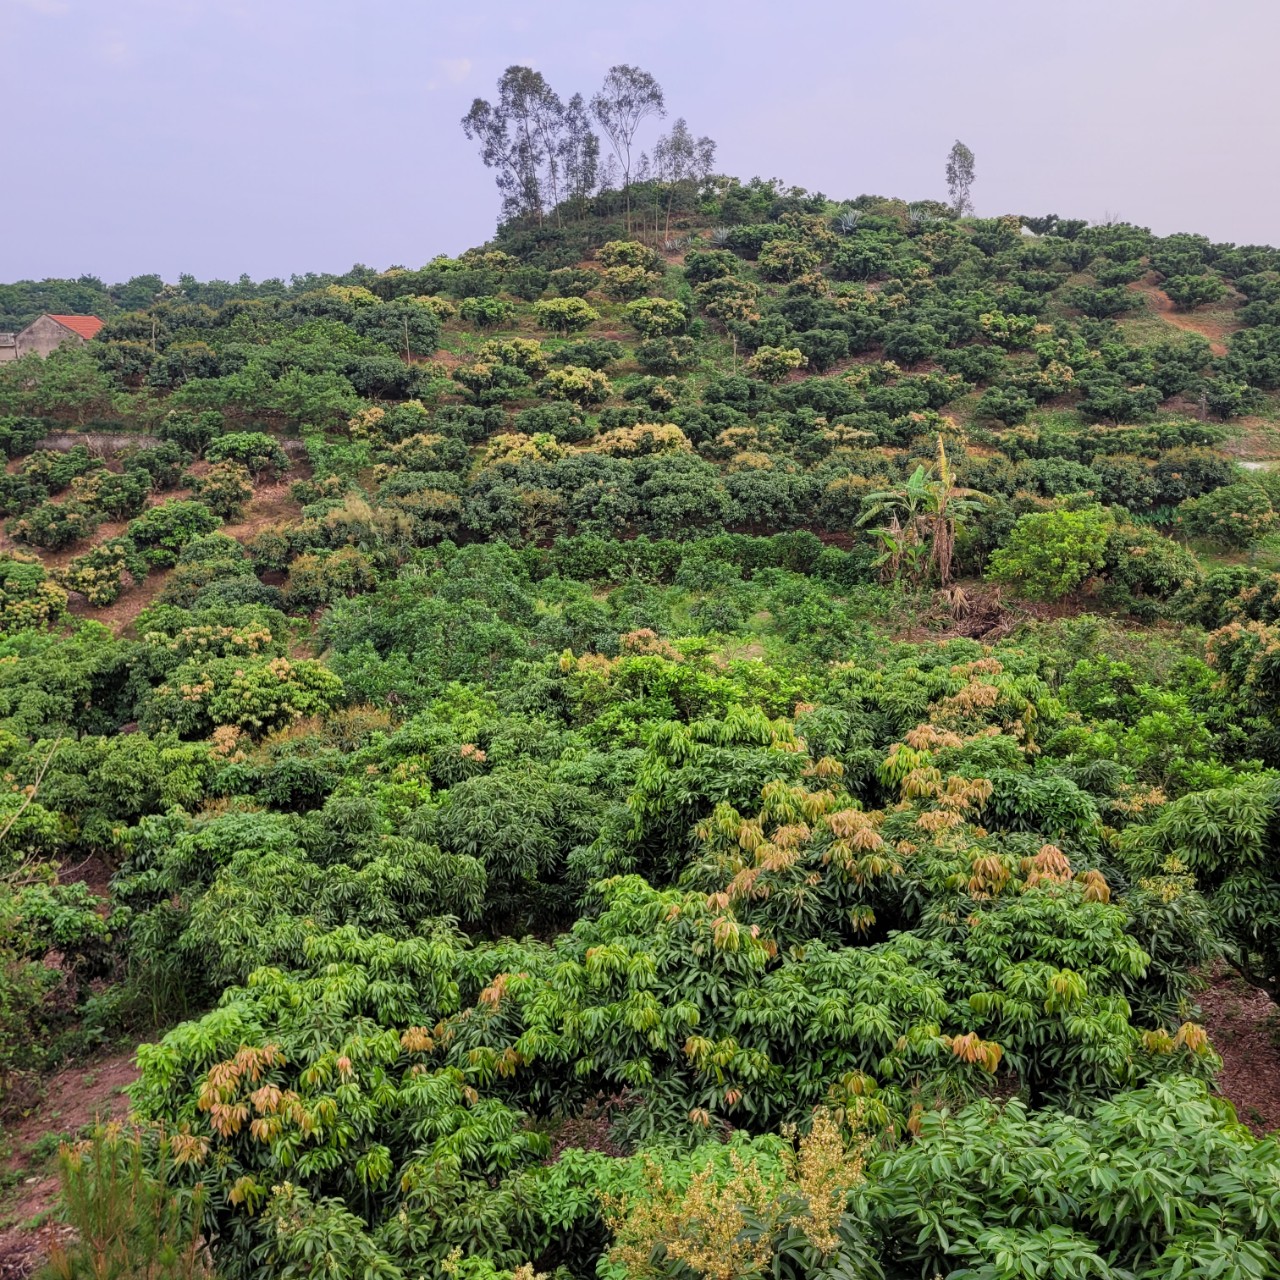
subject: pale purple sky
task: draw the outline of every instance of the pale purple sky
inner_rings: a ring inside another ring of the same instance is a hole
[[[0,61],[6,89],[0,147],[5,219],[0,239],[0,280],[93,272],[111,282],[147,271],[236,278],[421,262],[484,241],[494,229],[497,195],[457,120],[511,62],[534,64],[563,95],[593,92],[610,63],[638,62],[663,83],[671,112],[719,141],[722,172],[774,176],[839,197],[871,192],[913,199],[944,196],[944,156],[957,135],[977,154],[976,210],[1135,220],[1163,233],[1187,229],[1234,242],[1280,242],[1280,3],[1270,0],[605,0],[69,0],[0,0]]]

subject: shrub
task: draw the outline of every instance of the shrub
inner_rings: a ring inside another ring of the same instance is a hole
[[[1228,354],[1225,364],[1225,374],[1255,387],[1269,390],[1280,388],[1280,325],[1264,324],[1233,334],[1228,341]]]
[[[595,433],[595,428],[584,416],[569,403],[555,402],[548,404],[535,406],[517,413],[514,423],[515,431],[531,436],[546,433],[562,443],[578,443],[591,438]]]
[[[88,507],[76,502],[45,502],[33,508],[22,517],[9,521],[5,528],[15,541],[57,552],[91,536],[103,518],[100,514]]]
[[[931,324],[894,323],[887,326],[882,337],[886,358],[903,365],[912,365],[937,356],[945,346],[945,340]]]
[[[202,475],[191,475],[187,477],[189,487],[195,496],[218,516],[228,520],[237,518],[242,514],[244,506],[253,496],[252,478],[248,469],[238,462],[227,460],[213,463]]]
[[[120,459],[125,472],[143,472],[150,476],[153,488],[159,491],[177,486],[183,468],[189,460],[189,455],[176,441],[167,441],[159,445],[148,447],[135,447],[122,451]]]
[[[1138,281],[1147,273],[1147,266],[1137,258],[1116,262],[1100,260],[1094,271],[1095,278],[1100,286],[1107,287],[1121,286]]]
[[[989,560],[987,575],[989,579],[1014,586],[1020,593],[1032,599],[1057,600],[1079,588],[1092,574],[1103,567],[1113,523],[1100,506],[1074,510],[1061,509],[1024,515],[1018,519],[1005,545],[994,552]]]
[[[663,337],[681,332],[689,320],[683,306],[678,302],[666,298],[640,298],[628,304],[626,308],[627,318],[641,336],[646,338]]]
[[[204,1187],[185,1188],[180,1167],[202,1159],[200,1142],[185,1135],[170,1137],[99,1123],[87,1138],[61,1147],[58,1158],[61,1200],[71,1230],[69,1243],[56,1236],[40,1280],[90,1280],[105,1276],[154,1280],[214,1280],[201,1230],[207,1197]]]
[[[841,329],[811,329],[795,335],[794,341],[805,356],[809,367],[822,372],[849,355],[851,350],[849,335]]]
[[[619,265],[607,268],[602,274],[602,289],[610,298],[626,301],[642,298],[658,280],[652,273],[638,266]]]
[[[551,370],[540,384],[541,393],[557,398],[567,400],[580,405],[602,404],[612,393],[612,385],[606,375],[598,371],[571,365]]]
[[[1209,274],[1172,276],[1164,280],[1162,288],[1172,301],[1182,310],[1189,310],[1219,300],[1226,295],[1226,287],[1216,275]]]
[[[1262,399],[1258,390],[1248,384],[1225,375],[1205,378],[1201,384],[1206,406],[1219,418],[1239,417],[1257,411]]]
[[[513,338],[505,340],[490,340],[483,344],[477,353],[477,359],[483,362],[514,367],[535,378],[545,373],[548,365],[548,354],[538,340],[523,338]]]
[[[1115,595],[1116,603],[1137,610],[1141,601],[1169,602],[1181,592],[1198,590],[1204,576],[1196,557],[1182,545],[1152,529],[1123,524],[1114,529],[1108,540],[1102,572]]]
[[[197,457],[201,456],[210,441],[222,434],[225,428],[222,414],[211,410],[198,412],[182,409],[173,409],[168,412],[160,424],[159,431],[164,438]]]
[[[1015,426],[1025,422],[1035,409],[1035,401],[1015,388],[1006,386],[989,388],[980,398],[975,408],[975,415],[978,419],[996,421],[1006,426]]]
[[[235,590],[260,587],[254,574],[253,564],[245,550],[235,539],[221,533],[212,533],[194,538],[183,547],[177,558],[177,563],[165,582],[159,598],[161,602],[189,609],[203,603],[204,594],[211,589],[235,584]],[[278,597],[272,607],[279,607]]]
[[[635,353],[637,362],[645,372],[661,376],[669,376],[684,373],[696,366],[699,357],[693,339],[683,336],[662,338],[654,338],[639,344]]]
[[[148,498],[152,490],[152,479],[146,471],[129,471],[119,474],[101,471],[72,480],[68,501],[81,504],[111,520],[129,519],[141,513],[146,507]]]
[[[288,456],[273,437],[263,432],[232,432],[221,436],[211,442],[204,454],[206,460],[212,463],[230,460],[240,464],[256,478],[267,476],[275,477],[287,470],[289,465]]]
[[[1078,407],[1087,417],[1120,422],[1142,420],[1154,413],[1164,398],[1159,388],[1143,383],[1129,383],[1118,374],[1099,370],[1086,373],[1077,380],[1083,394]]]
[[[221,522],[205,503],[186,500],[176,500],[152,507],[126,527],[126,535],[137,548],[146,564],[153,568],[168,568],[173,566],[182,547],[194,538],[217,529]]]
[[[639,269],[648,273],[660,272],[664,266],[663,260],[658,253],[635,241],[611,241],[606,243],[598,250],[597,257],[602,266],[608,269],[621,267]]]
[[[582,298],[599,284],[600,278],[596,272],[583,268],[572,268],[566,267],[553,270],[549,275],[549,285],[563,298]]]
[[[692,250],[686,254],[683,264],[683,268],[686,280],[694,286],[718,279],[728,278],[736,275],[738,260],[735,254],[723,250]]]
[[[459,312],[463,320],[480,328],[494,328],[507,322],[515,311],[513,305],[496,296],[482,296],[465,297],[459,305]]]
[[[234,726],[256,738],[304,717],[323,714],[339,703],[343,693],[342,680],[321,664],[312,660],[292,661],[284,657],[264,658],[229,657],[191,660],[175,668],[153,694],[143,712],[142,723],[149,733],[168,728],[186,738],[206,737],[218,726]]]
[[[0,417],[0,453],[9,458],[18,457],[29,452],[39,440],[48,433],[48,426],[42,418],[6,415]]]
[[[1142,303],[1141,295],[1121,285],[1094,288],[1082,285],[1066,290],[1065,297],[1066,304],[1095,319],[1106,319],[1133,309]]]
[[[125,587],[124,576],[127,572],[134,578],[145,576],[145,566],[131,542],[124,537],[107,540],[71,561],[58,575],[59,583],[68,590],[80,592],[92,606],[104,607],[114,603]]]
[[[580,330],[600,320],[600,314],[580,297],[572,296],[540,301],[534,304],[533,312],[536,322],[544,328],[555,330],[563,335]]]
[[[409,354],[429,355],[438,349],[440,336],[440,320],[433,300],[409,296],[358,308],[351,322],[356,332],[395,351],[397,355]]]
[[[810,247],[795,240],[777,238],[768,242],[759,252],[758,265],[762,277],[767,280],[785,282],[794,280],[816,267],[819,260],[819,254]]]
[[[33,557],[0,554],[0,632],[9,633],[29,629],[40,629],[59,623],[65,615],[67,599],[65,591],[52,581],[41,563]]]
[[[472,364],[459,367],[453,371],[452,378],[468,392],[477,406],[495,406],[515,397],[530,385],[530,376],[517,366],[491,361],[478,360]]]
[[[1221,546],[1241,549],[1249,547],[1276,529],[1279,520],[1267,495],[1262,488],[1250,483],[1239,483],[1221,487],[1199,497],[1185,500],[1178,507],[1178,525],[1185,533],[1193,537],[1202,537]]]
[[[291,563],[284,597],[291,607],[310,609],[327,604],[342,596],[352,596],[372,589],[376,584],[376,572],[368,557],[355,548],[349,547],[338,550],[304,554]]]
[[[576,365],[604,372],[612,364],[623,358],[625,350],[621,343],[615,340],[597,339],[586,339],[564,343],[549,355],[556,364]]]
[[[800,349],[762,346],[755,353],[746,363],[747,372],[767,383],[779,383],[793,370],[803,367],[806,363],[806,358]]]

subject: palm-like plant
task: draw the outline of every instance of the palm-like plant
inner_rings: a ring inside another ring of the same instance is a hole
[[[918,466],[903,486],[868,494],[867,507],[858,521],[860,527],[880,518],[884,523],[872,530],[886,548],[878,562],[895,578],[904,575],[913,582],[921,582],[936,571],[942,587],[951,581],[957,528],[992,499],[977,490],[957,486],[941,435],[937,439],[937,461],[933,467]]]

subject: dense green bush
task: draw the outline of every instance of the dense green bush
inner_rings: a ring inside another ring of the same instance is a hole
[[[66,595],[50,578],[47,572],[37,559],[7,555],[0,558],[0,631],[5,633],[46,627],[61,620],[65,613]]]
[[[1006,543],[993,554],[989,562],[988,574],[993,580],[1009,584],[1030,598],[1054,600],[1073,592],[1104,564],[1111,523],[1098,506],[1079,509],[1064,509],[1024,515],[1015,524]]]
[[[1178,508],[1178,524],[1191,537],[1202,537],[1225,547],[1240,548],[1251,546],[1276,528],[1277,516],[1265,491],[1258,484],[1240,483],[1222,486],[1199,497],[1187,499]]]
[[[167,502],[151,508],[128,525],[126,535],[138,549],[145,562],[153,568],[166,568],[175,564],[181,548],[192,539],[217,528],[221,520],[207,506],[199,502],[181,500]]]

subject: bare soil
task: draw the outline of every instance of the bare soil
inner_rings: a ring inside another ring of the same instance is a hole
[[[1280,435],[1274,422],[1260,416],[1248,415],[1234,420],[1227,425],[1231,435],[1219,445],[1223,452],[1227,453],[1239,461],[1267,461],[1280,457]]]
[[[1169,296],[1148,277],[1130,285],[1131,290],[1144,294],[1153,309],[1165,323],[1187,332],[1195,333],[1207,339],[1215,356],[1226,356],[1227,348],[1224,339],[1241,327],[1238,323],[1223,318],[1221,314],[1207,314],[1195,311],[1187,312],[1179,311]]]
[[[1254,987],[1233,971],[1225,968],[1209,977],[1210,986],[1200,997],[1204,1021],[1214,1047],[1224,1061],[1217,1080],[1218,1091],[1234,1105],[1239,1119],[1260,1137],[1280,1129],[1280,1010],[1264,991]]]
[[[133,1049],[91,1061],[67,1066],[46,1081],[43,1099],[6,1131],[7,1154],[0,1161],[0,1176],[6,1189],[0,1195],[0,1280],[24,1280],[40,1265],[54,1239],[66,1236],[67,1228],[53,1219],[59,1188],[54,1151],[48,1135],[74,1138],[98,1120],[124,1119],[129,1109],[124,1091],[137,1077]]]
[[[244,544],[261,532],[277,524],[297,522],[301,517],[301,505],[289,496],[293,481],[309,478],[313,471],[305,458],[298,457],[301,442],[281,441],[282,445],[291,457],[291,464],[286,476],[274,482],[257,484],[241,520],[222,524],[221,531]],[[79,593],[70,592],[69,609],[72,614],[102,622],[120,636],[132,625],[141,612],[157,599],[169,576],[169,570],[151,571],[143,581],[125,589],[112,606],[94,607]],[[48,570],[63,569],[73,560],[94,546],[123,534],[128,521],[101,523],[91,538],[57,552],[17,544],[0,528],[0,552],[37,556]],[[148,494],[148,507],[192,497],[189,488],[177,488]],[[198,476],[208,469],[208,463],[196,462],[188,469]],[[55,502],[66,498],[64,494],[54,497]]]

